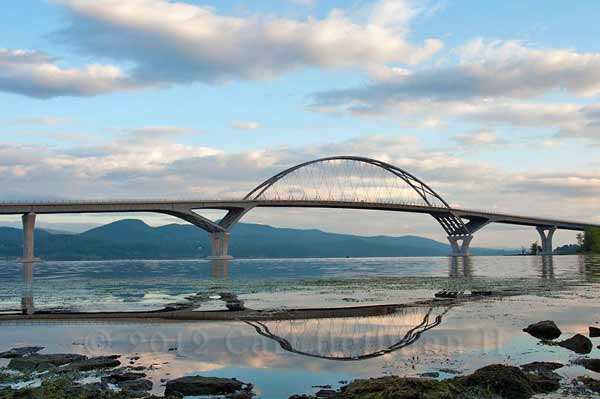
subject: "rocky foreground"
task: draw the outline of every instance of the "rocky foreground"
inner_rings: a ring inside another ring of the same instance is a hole
[[[296,394],[289,399],[458,399],[492,398],[497,399],[526,399],[538,394],[544,394],[561,390],[566,397],[585,397],[592,393],[600,394],[600,381],[585,375],[566,382],[556,371],[566,366],[556,362],[532,362],[519,367],[497,364],[480,368],[471,374],[443,380],[432,378],[423,378],[391,376],[353,381],[337,390],[322,389],[312,396]],[[92,357],[76,354],[41,354],[43,347],[21,347],[0,353],[0,358],[9,359],[6,368],[0,369],[0,398],[29,399],[103,399],[158,398],[150,393],[156,388],[142,368],[131,366],[130,359],[124,359],[119,355]],[[255,397],[252,384],[234,379],[198,376],[188,376],[164,381],[164,398],[180,398],[188,396],[199,396],[210,398],[243,399]],[[591,339],[579,334],[561,341],[556,340],[563,334],[552,321],[543,321],[528,326],[524,331],[539,339],[545,345],[556,345],[580,354],[589,354],[592,349]],[[596,373],[600,373],[600,359],[580,357],[571,363]],[[600,336],[600,331],[590,327],[590,337]]]

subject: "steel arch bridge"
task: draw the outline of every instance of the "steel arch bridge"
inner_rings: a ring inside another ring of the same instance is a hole
[[[24,262],[36,261],[33,249],[33,234],[36,214],[75,213],[155,212],[175,216],[202,228],[210,234],[213,246],[213,258],[229,259],[228,245],[232,228],[249,211],[258,207],[289,207],[359,209],[395,211],[429,214],[438,221],[446,233],[454,256],[466,256],[474,233],[490,223],[501,223],[535,227],[540,235],[544,254],[552,254],[552,238],[556,228],[580,231],[589,226],[600,226],[586,223],[454,208],[426,183],[404,169],[382,161],[358,156],[332,156],[298,164],[275,175],[258,185],[243,198],[236,200],[168,200],[100,201],[26,202],[0,202],[0,214],[22,214],[24,229]],[[218,209],[228,211],[220,221],[213,221],[196,212],[205,209]]]

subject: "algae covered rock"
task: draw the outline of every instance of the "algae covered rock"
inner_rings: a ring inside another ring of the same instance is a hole
[[[193,376],[189,376],[173,380],[167,382],[166,386],[165,395],[195,396],[204,395],[221,395],[234,393],[248,388],[249,385],[235,379],[213,377]]]
[[[44,349],[44,347],[36,346],[32,346],[30,347],[21,347],[13,348],[9,350],[4,352],[0,352],[0,358],[6,358],[8,359],[20,357],[27,356],[34,354]]]
[[[460,391],[453,384],[443,381],[439,381],[431,379],[413,378],[405,378],[394,376],[383,377],[365,380],[357,380],[342,388],[340,392],[335,398],[342,398],[365,399],[375,398],[388,399],[411,399],[415,398],[438,399],[449,399],[456,398]]]
[[[79,361],[86,360],[86,356],[74,354],[53,354],[43,355],[35,354],[24,357],[18,357],[11,359],[7,367],[19,371],[26,373],[31,372],[40,372],[60,366]]]

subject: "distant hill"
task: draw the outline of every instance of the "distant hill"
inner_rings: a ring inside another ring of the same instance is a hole
[[[137,219],[126,219],[88,230],[79,234],[65,234],[40,229],[35,232],[36,255],[48,260],[162,259],[181,259],[202,258],[210,255],[210,247],[207,233],[192,225],[171,224],[154,228]],[[450,252],[449,245],[425,238],[414,236],[391,237],[387,236],[364,237],[352,235],[328,233],[318,230],[308,230],[277,228],[265,225],[241,223],[234,227],[230,244],[230,254],[239,258],[295,258],[318,257],[375,257],[408,256],[447,256]],[[0,227],[0,257],[16,258],[22,254],[22,230],[10,227]],[[473,248],[472,253],[476,255],[500,255],[512,253],[515,251]]]

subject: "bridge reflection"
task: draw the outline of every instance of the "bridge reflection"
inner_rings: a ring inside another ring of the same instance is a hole
[[[449,259],[449,263],[448,278],[469,278],[473,277],[474,266],[472,257],[451,257]]]
[[[400,309],[394,313],[382,316],[356,317],[336,317],[293,320],[245,321],[248,325],[252,326],[259,335],[273,340],[285,351],[309,357],[338,361],[356,361],[379,357],[402,349],[413,344],[420,339],[423,333],[440,325],[443,317],[451,307],[440,308],[426,307],[409,307]],[[329,312],[335,312],[334,308]]]
[[[21,300],[21,307],[23,314],[32,315],[35,311],[33,295],[33,266],[34,264],[30,262],[22,263],[23,283],[23,288]]]
[[[225,259],[215,259],[211,261],[211,277],[214,279],[229,279],[229,260]]]

